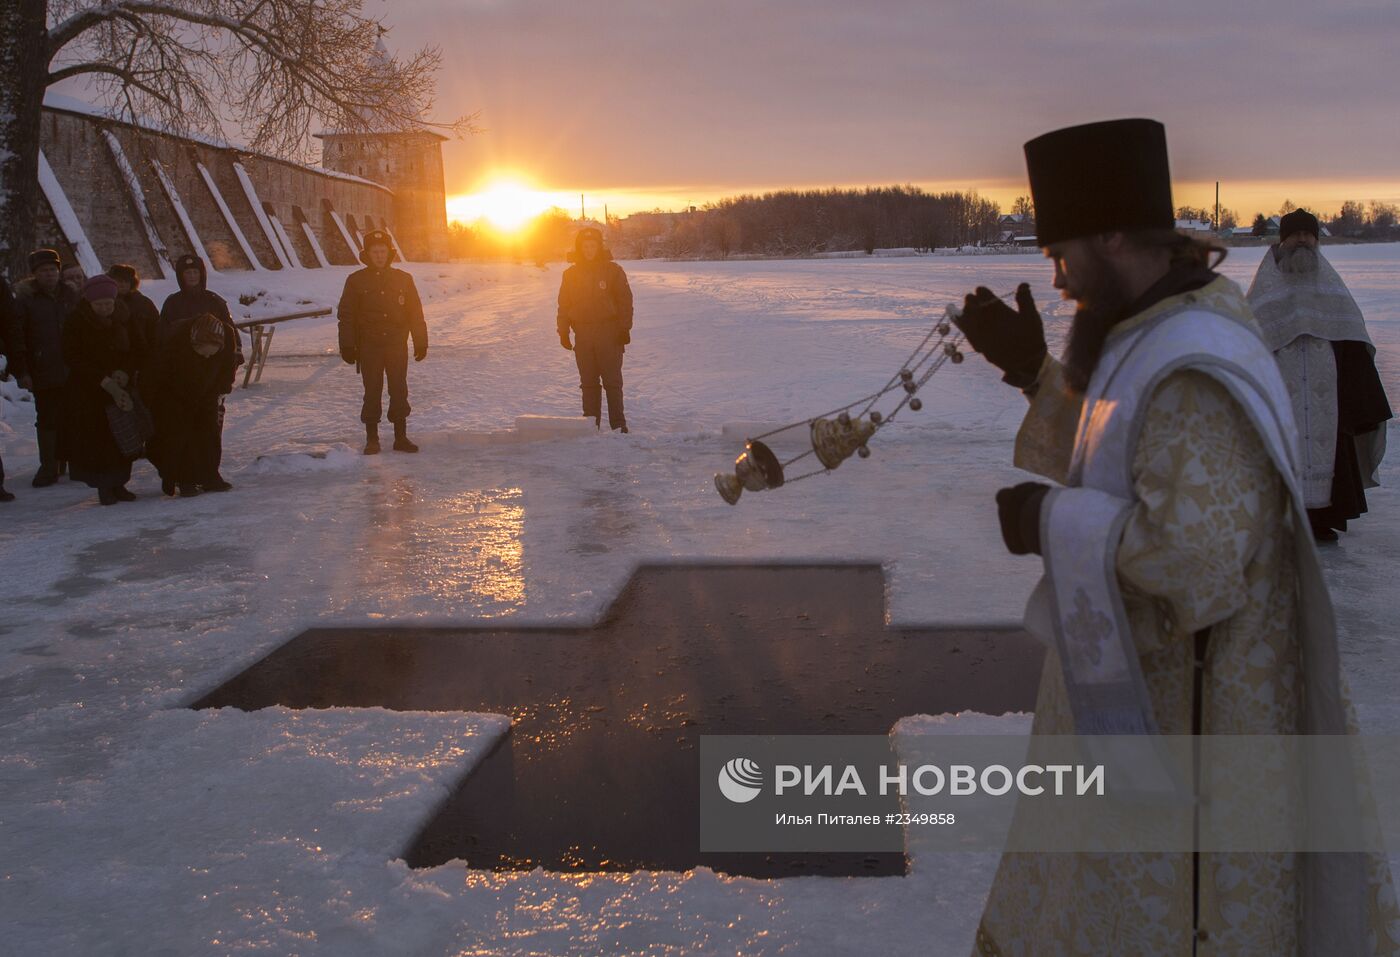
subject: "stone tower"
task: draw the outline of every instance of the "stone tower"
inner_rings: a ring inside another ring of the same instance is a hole
[[[431,130],[376,131],[372,122],[369,131],[357,132],[326,131],[316,135],[322,142],[322,166],[366,179],[392,190],[394,197],[394,221],[388,225],[408,259],[420,261],[445,261],[448,257],[445,182],[441,146],[446,137]],[[387,59],[389,54],[380,40],[377,54]]]

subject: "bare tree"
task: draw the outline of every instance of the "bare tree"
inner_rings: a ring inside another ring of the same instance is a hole
[[[404,130],[431,127],[458,133],[473,131],[475,115],[437,124],[428,119],[441,52],[430,46],[402,60],[388,55],[380,41],[387,27],[362,11],[362,0],[3,0],[0,4],[0,263],[17,269],[34,240],[38,207],[37,179],[43,92],[51,84],[80,76],[90,81],[108,108],[119,118],[153,123],[176,133],[202,132],[221,136],[231,124],[252,149],[290,158],[304,158],[310,153],[309,136],[313,122],[344,130]]]

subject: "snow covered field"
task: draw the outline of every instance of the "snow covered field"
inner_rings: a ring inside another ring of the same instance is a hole
[[[220,954],[967,953],[994,859],[917,858],[908,878],[751,880],[698,872],[592,876],[474,873],[457,864],[415,872],[396,859],[420,823],[506,727],[500,716],[376,711],[189,711],[183,706],[312,624],[593,620],[639,562],[674,559],[872,559],[886,563],[892,620],[928,623],[1015,622],[1039,564],[1004,554],[990,495],[1018,478],[1008,459],[1024,400],[978,358],[934,376],[921,413],[906,413],[874,442],[872,459],[846,463],[837,474],[725,506],[710,481],[740,450],[744,423],[780,423],[819,412],[871,390],[893,372],[943,305],[982,283],[1001,293],[1031,281],[1057,347],[1071,309],[1054,298],[1049,265],[1033,256],[727,263],[628,263],[638,314],[626,368],[631,434],[528,441],[510,431],[518,414],[577,415],[573,359],[557,345],[552,314],[560,267],[412,265],[429,314],[431,355],[411,370],[412,428],[423,454],[359,456],[358,377],[335,356],[333,319],[282,326],[261,385],[231,396],[224,438],[229,494],[164,500],[149,465],[136,466],[137,503],[101,509],[92,490],[67,483],[34,492],[32,407],[7,385],[0,444],[17,502],[0,511],[3,612],[0,621],[0,954]],[[1342,625],[1344,659],[1366,729],[1400,731],[1393,567],[1400,556],[1400,498],[1391,486],[1370,493],[1372,513],[1324,555]],[[1389,395],[1400,398],[1400,245],[1326,248],[1367,314]],[[347,269],[215,276],[211,286],[227,296],[263,293],[246,315],[334,304]],[[1026,717],[963,717],[911,722],[912,731],[1024,730]],[[1262,251],[1235,250],[1224,271],[1246,284]],[[172,284],[148,281],[146,291],[159,302]]]

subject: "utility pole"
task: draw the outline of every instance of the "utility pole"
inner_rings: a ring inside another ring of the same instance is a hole
[[[586,208],[584,200],[584,195],[581,191],[580,198],[580,210],[581,208],[580,217],[581,220],[586,219]]]
[[[1219,181],[1216,181],[1215,188],[1215,213],[1213,227],[1217,233],[1220,228],[1220,210]]]

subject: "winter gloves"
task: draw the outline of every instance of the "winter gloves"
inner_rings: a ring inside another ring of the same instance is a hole
[[[1040,527],[1040,514],[1044,499],[1051,486],[1037,482],[1024,482],[1015,486],[1001,489],[995,495],[1003,538],[1007,548],[1013,555],[1041,554]]]
[[[343,361],[347,364],[355,364],[358,358],[356,349],[352,346],[343,344],[340,348],[340,355]]]
[[[420,362],[426,358],[428,353],[428,346],[426,342],[419,346],[415,346],[414,357],[415,361]]]
[[[114,375],[106,377],[100,383],[101,387],[109,393],[117,407],[124,412],[129,412],[133,410],[134,404],[130,395],[122,386],[127,379],[126,374],[119,370]],[[118,381],[116,375],[120,375],[123,382]]]
[[[1028,284],[1022,283],[1016,290],[1017,309],[1013,310],[986,287],[978,287],[975,292],[966,297],[962,314],[955,322],[973,348],[1004,373],[1002,380],[1018,388],[1027,389],[1034,385],[1047,351],[1041,317],[1037,310]]]
[[[566,350],[573,351],[573,346],[567,332],[560,333],[559,338],[561,346]]]

